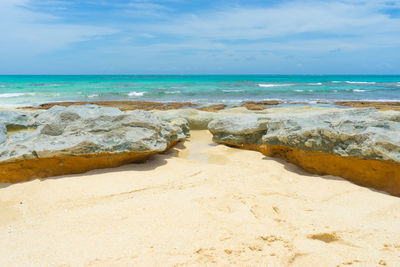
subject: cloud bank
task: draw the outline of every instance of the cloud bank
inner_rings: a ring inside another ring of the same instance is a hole
[[[172,1],[71,1],[3,0],[0,4],[0,55],[7,64],[0,67],[0,73],[99,73],[145,74],[150,73],[181,74],[217,74],[232,73],[255,74],[358,73],[395,74],[400,72],[400,3],[396,1],[369,1],[353,0],[331,1],[283,1],[277,2],[253,1],[236,1],[235,5],[227,1],[221,1],[192,4],[178,0]]]

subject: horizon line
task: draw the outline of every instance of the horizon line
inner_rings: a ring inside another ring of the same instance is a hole
[[[400,76],[400,72],[399,74],[359,74],[354,74],[0,74],[0,78],[2,76]]]

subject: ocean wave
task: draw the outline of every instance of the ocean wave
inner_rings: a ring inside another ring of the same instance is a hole
[[[92,94],[87,96],[89,97],[87,98],[92,98],[100,96],[97,94]]]
[[[296,92],[304,92],[304,90],[293,90]]]
[[[34,93],[2,93],[4,94],[0,94],[0,98],[9,98],[23,96],[32,96],[36,94]]]
[[[355,89],[351,91],[356,92],[366,92],[370,90],[367,90],[359,89]]]
[[[177,90],[175,91],[165,91],[166,94],[178,94],[182,92],[178,90]]]
[[[33,83],[29,84],[30,86],[41,87],[45,87],[60,86],[64,85],[66,83]]]
[[[283,87],[292,86],[295,84],[258,84],[259,87],[269,88],[270,87]]]
[[[323,84],[319,82],[317,83],[307,83],[307,85],[318,85],[318,86]]]
[[[351,84],[376,84],[376,82],[364,82],[350,81],[346,81],[346,83]]]
[[[342,83],[342,81],[331,81],[331,83]]]
[[[222,92],[227,92],[225,93],[234,92],[242,92],[245,90],[222,90]]]
[[[133,91],[129,93],[128,92],[128,96],[142,96],[146,93],[144,92],[139,92]]]

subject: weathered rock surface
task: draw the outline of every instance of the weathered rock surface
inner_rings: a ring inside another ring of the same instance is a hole
[[[0,144],[4,143],[5,139],[6,141],[7,135],[7,130],[5,124],[0,123]]]
[[[269,108],[265,106],[271,106],[278,105],[283,103],[282,101],[272,100],[265,100],[261,101],[245,101],[241,106],[246,108],[249,110],[263,110]]]
[[[212,112],[201,111],[193,109],[183,109],[181,110],[158,111],[153,111],[156,115],[166,120],[171,120],[181,118],[185,119],[188,123],[191,130],[200,130],[207,129],[208,125],[213,119],[217,118],[224,117],[224,115],[220,113]]]
[[[338,102],[334,102],[334,104],[340,106],[344,106],[358,108],[370,108],[372,107],[381,110],[391,110],[400,111],[400,103],[399,101],[393,102],[371,101],[336,101]]]
[[[55,102],[45,103],[40,105],[36,107],[26,107],[22,109],[46,110],[51,108],[55,106],[62,106],[66,107],[74,105],[85,105],[92,104],[97,105],[103,107],[114,107],[118,108],[123,111],[130,110],[164,110],[179,109],[181,108],[194,107],[198,105],[188,102],[160,102],[138,101],[80,101],[76,102]]]
[[[8,130],[10,131],[22,129],[31,127],[35,127],[35,120],[33,116],[31,114],[22,112],[7,110],[0,110],[0,123],[4,123]]]
[[[164,151],[177,142],[184,139],[188,134],[189,130],[187,122],[183,119],[163,120],[149,112],[139,110],[128,113],[123,112],[116,108],[103,108],[93,105],[86,106],[74,106],[66,107],[56,106],[36,116],[35,121],[37,129],[27,132],[18,132],[9,136],[3,143],[0,149],[0,182],[14,182],[26,180],[36,177],[44,177],[72,173],[81,173],[92,169],[118,166],[130,162],[143,160],[153,154]]]
[[[251,111],[243,107],[237,107],[233,108],[221,110],[217,112],[211,112],[195,109],[189,109],[169,110],[163,111],[155,110],[151,112],[162,118],[169,120],[179,118],[183,118],[188,121],[191,130],[208,130],[208,125],[212,120],[220,118],[225,118],[233,116],[237,114],[251,114],[253,115],[257,112],[257,114],[264,114],[275,113],[276,111],[281,112],[285,108],[269,109],[262,110],[260,111]]]
[[[277,156],[282,157],[312,173],[339,175],[356,183],[380,189],[396,195],[400,195],[400,133],[399,112],[380,112],[373,109],[357,109],[329,111],[315,111],[296,113],[294,108],[292,113],[258,114],[245,114],[216,119],[210,122],[209,128],[216,142],[245,148],[258,150],[269,156]]]
[[[123,111],[132,110],[170,110],[192,108],[196,108],[199,110],[213,112],[233,108],[224,104],[214,104],[202,107],[198,107],[198,104],[189,102],[161,102],[139,101],[82,101],[78,102],[55,102],[45,103],[38,106],[24,107],[20,109],[37,110],[46,110],[56,105],[61,106],[82,105],[93,104],[105,107],[116,107]],[[333,103],[329,101],[319,100],[316,104],[334,104],[338,106],[342,106],[358,108],[370,108],[372,107],[381,110],[391,110],[400,111],[400,101],[394,102],[393,101],[387,102],[365,101],[337,101]],[[249,110],[256,111],[261,111],[280,104],[307,105],[312,104],[308,102],[281,101],[275,100],[263,100],[261,101],[246,101],[242,102],[241,107],[244,107]]]
[[[217,111],[225,109],[228,106],[225,104],[216,104],[214,105],[207,106],[199,108],[198,109],[198,110],[212,112],[217,112]]]

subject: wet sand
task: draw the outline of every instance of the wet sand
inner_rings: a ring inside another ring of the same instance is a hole
[[[229,265],[253,266],[270,264],[270,266],[396,266],[400,261],[400,199],[381,192],[358,186],[338,177],[310,175],[295,166],[276,159],[268,158],[257,152],[241,150],[213,144],[208,131],[192,131],[192,139],[178,145],[164,154],[155,156],[144,164],[132,164],[114,169],[92,171],[82,175],[72,175],[33,181],[17,184],[0,184],[0,266],[130,266]]]

